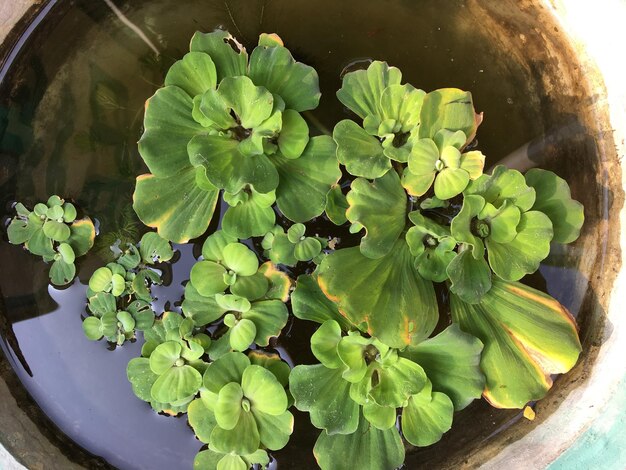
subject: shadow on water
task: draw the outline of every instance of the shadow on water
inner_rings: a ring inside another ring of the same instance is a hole
[[[250,51],[259,32],[278,32],[297,58],[317,68],[323,95],[320,107],[308,117],[315,132],[322,132],[350,115],[334,97],[344,67],[359,60],[384,59],[404,71],[404,80],[426,90],[447,86],[472,90],[477,110],[486,112],[477,142],[492,166],[508,154],[511,167],[539,164],[572,181],[572,192],[587,207],[586,233],[598,233],[612,197],[595,166],[581,174],[575,156],[594,163],[595,139],[576,116],[577,103],[553,104],[537,83],[525,81],[524,66],[500,50],[465,20],[467,1],[455,0],[443,20],[437,0],[421,0],[419,13],[409,0],[377,1],[194,0],[179,6],[165,0],[117,2],[117,14],[103,1],[79,0],[57,4],[36,30],[0,85],[0,203],[6,220],[11,214],[11,203],[18,200],[31,205],[53,193],[71,198],[100,223],[100,233],[93,251],[78,263],[78,279],[65,290],[48,285],[47,265],[3,239],[0,243],[3,271],[0,276],[2,348],[12,369],[2,363],[3,378],[19,393],[16,377],[51,423],[24,397],[20,399],[60,443],[59,429],[75,443],[62,446],[91,469],[109,465],[131,469],[189,468],[200,446],[184,419],[160,417],[134,396],[125,375],[126,363],[139,354],[141,340],[110,352],[104,343],[87,341],[82,332],[86,284],[92,272],[111,256],[108,247],[117,240],[137,241],[143,230],[131,208],[135,176],[146,170],[135,145],[140,135],[144,100],[159,87],[169,66],[187,50],[189,39],[195,30],[209,31],[221,25],[240,38]],[[529,283],[550,293],[574,313],[601,310],[588,283],[596,258],[603,256],[602,242],[595,247],[580,243],[556,249]],[[468,445],[477,446],[520,419],[519,411],[494,410],[481,400],[455,416],[455,427],[436,445],[408,456],[407,467],[437,466],[442,456]],[[155,310],[178,309],[191,264],[199,257],[202,239],[179,247],[176,262],[164,270],[165,285],[155,288]],[[318,434],[305,415],[296,411],[296,427],[289,445],[274,455],[280,469],[315,468],[311,450]],[[315,324],[291,318],[281,337],[270,345],[292,364],[316,362],[308,346]],[[320,217],[309,224],[309,233],[340,237],[340,246],[353,246],[357,239],[344,228],[340,231]],[[585,327],[597,319],[579,318],[588,345],[599,339],[586,336]],[[84,460],[79,447],[103,459]],[[294,277],[306,270],[305,266],[289,272]],[[121,18],[139,28],[144,37]],[[210,229],[218,228],[217,216]]]

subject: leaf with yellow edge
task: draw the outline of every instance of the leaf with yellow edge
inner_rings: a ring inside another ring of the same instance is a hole
[[[483,396],[494,406],[500,408],[523,408],[526,403],[543,398],[552,386],[551,375],[568,372],[576,363],[581,349],[575,321],[566,308],[550,296],[520,283],[505,281],[495,278],[491,289],[478,304],[467,304],[454,295],[451,296],[451,312],[453,321],[459,324],[462,330],[479,338],[484,344],[481,362],[481,367],[487,378]]]
[[[318,283],[325,295],[337,304],[339,311],[356,326],[366,322],[368,332],[390,347],[402,348],[412,343],[421,341],[428,337],[436,325],[439,317],[434,289],[431,281],[424,280],[418,273],[408,246],[404,239],[399,239],[395,244],[389,254],[379,259],[371,259],[364,256],[357,247],[338,250],[325,257],[319,267]]]
[[[156,228],[159,236],[176,243],[184,243],[203,234],[207,229],[213,215],[218,196],[218,190],[210,185],[202,187],[198,185],[196,172],[201,170],[197,170],[192,167],[188,167],[180,172],[168,177],[162,178],[149,174],[138,176],[133,201],[133,208],[144,224]]]

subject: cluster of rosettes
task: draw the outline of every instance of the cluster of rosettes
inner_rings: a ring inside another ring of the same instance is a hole
[[[83,320],[83,329],[88,339],[96,341],[104,337],[108,341],[121,346],[126,340],[134,339],[136,330],[145,331],[153,326],[155,315],[151,307],[152,297],[149,286],[162,283],[160,273],[152,267],[157,263],[169,261],[174,254],[169,242],[153,232],[149,232],[144,235],[139,243],[139,248],[130,243],[125,251],[119,253],[116,261],[99,268],[92,274],[87,291],[88,311],[92,314]]]
[[[11,221],[7,230],[9,241],[13,244],[23,244],[25,249],[34,255],[41,256],[45,262],[52,262],[49,274],[52,283],[59,286],[68,284],[75,276],[76,272],[75,261],[76,257],[83,256],[93,246],[95,235],[95,228],[90,218],[86,217],[77,220],[77,211],[74,205],[53,194],[46,203],[37,203],[32,211],[28,210],[23,204],[18,202],[15,206],[17,214]]]
[[[300,113],[317,107],[320,96],[317,72],[312,67],[295,61],[278,36],[261,34],[258,45],[249,55],[226,31],[216,31],[208,34],[196,33],[191,40],[190,52],[170,68],[165,78],[165,84],[146,104],[143,134],[139,142],[139,152],[152,173],[138,177],[134,199],[134,207],[140,219],[171,241],[184,242],[204,234],[211,220],[219,193],[223,189],[223,199],[229,206],[222,219],[222,228],[228,235],[242,239],[266,234],[275,224],[274,202],[286,217],[295,222],[302,222],[323,213],[327,193],[340,177],[333,141],[327,136],[309,137],[309,126]],[[314,184],[307,183],[313,177]]]

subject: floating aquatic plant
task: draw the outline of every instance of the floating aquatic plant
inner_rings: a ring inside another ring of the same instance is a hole
[[[152,297],[149,286],[161,283],[161,275],[151,266],[157,263],[169,261],[174,254],[169,242],[153,232],[147,232],[141,239],[138,245],[129,244],[125,250],[119,253],[117,260],[95,270],[90,279],[87,293],[88,303],[87,308],[91,315],[83,320],[83,330],[88,338],[96,341],[104,337],[109,341],[121,346],[126,340],[135,339],[136,330],[144,331],[153,326],[154,314],[151,307]]]
[[[45,203],[39,203],[35,205],[32,211],[19,202],[15,205],[16,215],[11,221],[7,229],[9,241],[13,244],[23,244],[25,249],[34,255],[41,256],[45,262],[52,262],[49,273],[50,280],[54,284],[60,286],[66,285],[73,280],[76,274],[75,259],[86,254],[93,245],[95,236],[95,228],[90,218],[86,217],[77,220],[77,208],[71,203],[53,194]]]
[[[275,217],[271,207],[275,200],[283,214],[295,222],[303,222],[324,212],[327,193],[340,177],[333,140],[326,136],[310,137],[308,125],[300,113],[317,107],[320,96],[317,73],[313,68],[296,61],[277,35],[261,35],[258,45],[250,54],[225,31],[216,31],[208,34],[196,33],[192,39],[189,52],[169,69],[164,84],[146,104],[143,135],[139,142],[139,150],[151,173],[138,177],[134,198],[134,208],[142,221],[158,230],[163,237],[176,242],[184,242],[204,234],[212,218],[219,191],[224,190],[224,200],[230,206],[224,217],[224,230],[232,236],[244,238],[262,235],[273,226]]]
[[[403,465],[406,446],[429,446],[452,427],[454,413],[482,396],[497,408],[519,408],[548,394],[554,374],[566,373],[576,364],[581,348],[575,320],[557,300],[521,283],[549,255],[551,243],[571,243],[578,238],[584,219],[583,206],[572,198],[567,182],[551,172],[535,168],[525,173],[499,165],[484,175],[485,158],[474,140],[481,121],[468,91],[450,88],[426,92],[402,81],[401,71],[381,61],[345,74],[337,97],[356,117],[338,122],[331,135],[313,136],[303,113],[317,108],[320,97],[317,72],[311,67],[296,61],[277,35],[262,34],[250,55],[228,32],[195,33],[188,53],[168,69],[163,86],[147,102],[139,151],[150,172],[137,178],[133,206],[141,221],[158,231],[145,234],[138,245],[127,244],[114,260],[93,272],[87,292],[89,316],[82,323],[87,337],[122,344],[143,330],[142,355],[129,361],[126,374],[136,396],[161,414],[185,414],[197,438],[206,445],[194,459],[194,469],[244,469],[270,464],[270,452],[285,447],[294,429],[290,406],[307,413],[320,434],[312,452],[322,470],[355,468],[391,470]],[[66,283],[74,277],[74,257],[85,253],[93,242],[93,225],[87,218],[77,222],[75,207],[55,196],[30,211],[20,204],[8,229],[9,239],[53,263],[50,274],[54,283]],[[220,229],[208,235],[185,284],[182,302],[166,305],[167,312],[155,317],[151,287],[162,280],[154,265],[172,260],[174,253],[169,241],[186,242],[205,234],[220,197],[224,208]],[[289,321],[289,303],[294,317],[319,324],[309,340],[316,364],[288,366],[272,348]],[[323,216],[337,226],[337,236],[319,237],[311,222]],[[340,236],[348,231],[358,239],[355,244]],[[294,292],[290,277],[299,272]]]

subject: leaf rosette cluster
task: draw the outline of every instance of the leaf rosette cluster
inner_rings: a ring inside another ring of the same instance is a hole
[[[41,256],[45,262],[52,262],[49,273],[50,280],[54,285],[61,286],[65,285],[72,281],[76,274],[75,259],[86,254],[93,245],[95,236],[95,228],[89,216],[77,219],[76,206],[53,194],[45,203],[39,203],[35,205],[32,211],[19,202],[15,205],[16,215],[11,221],[7,229],[7,234],[11,244],[23,244],[25,249],[34,255]]]
[[[205,371],[199,397],[189,405],[188,414],[189,422],[200,441],[208,444],[208,449],[200,453],[196,458],[197,464],[203,463],[202,469],[222,468],[228,462],[235,468],[246,468],[254,463],[268,464],[267,450],[279,450],[286,445],[293,430],[293,415],[288,410],[290,400],[289,395],[285,388],[288,384],[289,366],[277,356],[252,351],[248,356],[239,352],[229,352],[210,364]]]
[[[120,252],[117,260],[95,270],[90,279],[87,292],[89,316],[83,320],[83,329],[88,339],[96,341],[103,338],[120,346],[127,340],[135,339],[136,331],[144,331],[152,327],[154,320],[154,313],[151,307],[152,298],[150,286],[161,283],[160,273],[153,268],[154,264],[170,261],[174,254],[170,243],[154,232],[147,232],[140,240],[139,247],[129,243],[125,251]]]
[[[204,326],[223,318],[223,323],[219,338],[215,341],[210,351],[210,356],[214,359],[229,351],[244,351],[254,344],[261,346],[268,346],[271,337],[278,336],[287,322],[288,312],[286,305],[291,284],[288,276],[281,272],[270,262],[260,265],[256,254],[245,245],[221,230],[207,237],[202,249],[202,259],[193,266],[190,275],[190,280],[185,289],[185,299],[182,305],[183,313],[193,320],[196,327]]]
[[[145,224],[156,228],[163,237],[176,242],[184,242],[204,234],[211,220],[220,190],[224,191],[223,199],[229,206],[224,217],[223,228],[229,235],[241,238],[264,235],[275,224],[274,202],[286,217],[295,222],[302,222],[323,213],[327,193],[340,177],[333,140],[326,136],[310,137],[308,124],[300,113],[317,108],[320,96],[317,72],[311,67],[296,61],[277,35],[262,34],[258,45],[250,54],[226,32],[219,30],[208,34],[196,33],[191,40],[190,51],[169,69],[164,84],[146,104],[143,135],[139,142],[140,154],[152,173],[138,177],[134,198],[134,209]]]

